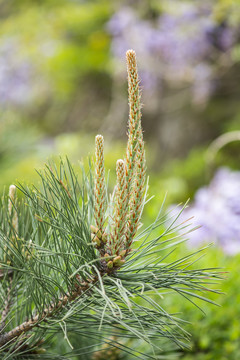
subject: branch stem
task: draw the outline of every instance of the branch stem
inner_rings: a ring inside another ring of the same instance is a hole
[[[96,275],[92,278],[87,280],[81,283],[80,282],[76,283],[76,290],[71,293],[72,294],[68,293],[59,299],[56,303],[52,303],[41,313],[36,315],[29,320],[26,321],[14,328],[10,331],[0,335],[0,346],[3,346],[15,338],[31,330],[38,325],[47,318],[51,317],[54,314],[62,309],[66,305],[74,301],[78,297],[90,289],[90,286],[94,285],[98,280],[98,276]],[[106,273],[99,273],[102,277]]]

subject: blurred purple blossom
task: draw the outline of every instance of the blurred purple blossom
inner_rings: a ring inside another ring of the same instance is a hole
[[[229,27],[226,23],[222,24],[215,23],[212,14],[212,5],[209,3],[203,6],[201,2],[192,3],[182,1],[181,6],[177,6],[178,11],[169,13],[165,12],[156,19],[152,20],[141,19],[135,10],[127,6],[123,7],[112,16],[107,26],[108,30],[112,36],[112,52],[118,58],[122,58],[128,48],[134,48],[141,58],[141,66],[145,72],[143,79],[143,86],[145,77],[148,81],[152,76],[146,77],[147,69],[151,68],[151,74],[155,74],[158,79],[176,83],[182,82],[187,83],[192,87],[192,101],[198,104],[205,103],[216,87],[212,85],[214,74],[214,68],[212,65],[212,58],[215,52],[218,58],[218,52],[224,52],[229,50],[234,43],[235,39],[235,30]],[[155,86],[156,82],[151,85]]]
[[[201,225],[200,228],[188,234],[189,239],[189,244],[192,246],[199,246],[205,243],[214,242],[220,246],[226,254],[233,255],[240,252],[240,172],[230,170],[226,168],[220,168],[211,182],[208,187],[204,187],[197,191],[193,204],[183,212],[178,220],[178,224],[192,217],[191,222],[193,227]]]
[[[211,45],[217,48],[221,51],[226,51],[230,49],[233,45],[235,40],[235,34],[234,29],[230,28],[224,23],[218,26],[211,26],[207,29],[206,34],[207,39]]]
[[[9,105],[9,104],[17,106],[23,105],[31,101],[33,97],[32,80],[33,71],[32,64],[28,61],[20,56],[19,47],[15,39],[8,38],[3,40],[0,44],[0,103],[3,105]]]

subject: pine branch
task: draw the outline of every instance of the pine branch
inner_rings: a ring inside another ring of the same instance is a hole
[[[87,292],[90,288],[92,286],[98,281],[98,277],[96,276],[89,280],[82,283],[75,283],[76,290],[71,293],[72,294],[68,293],[57,301],[57,303],[53,303],[49,306],[43,310],[43,313],[37,315],[19,325],[10,331],[0,336],[0,347],[8,343],[13,339],[20,336],[25,333],[31,330],[40,324],[48,318],[56,314],[56,312],[61,311],[62,308],[72,302],[78,297]],[[2,313],[1,325],[3,321],[5,323],[6,318],[9,308],[10,296],[8,296],[7,308],[5,312]],[[105,274],[101,274],[102,276]]]
[[[112,336],[127,340],[137,338],[149,345],[153,355],[147,354],[144,358],[155,359],[155,352],[161,353],[158,339],[165,339],[181,347],[185,346],[188,335],[182,328],[181,320],[165,311],[156,299],[161,297],[160,291],[173,291],[194,302],[194,298],[209,301],[204,295],[220,276],[212,269],[193,270],[188,269],[194,261],[188,256],[168,264],[164,263],[171,251],[166,254],[166,250],[185,241],[176,234],[175,220],[165,228],[166,216],[159,214],[155,222],[141,233],[137,234],[143,209],[146,202],[146,163],[141,118],[141,97],[135,52],[129,49],[127,57],[129,107],[128,136],[126,159],[117,161],[116,169],[117,181],[114,196],[108,201],[105,179],[104,154],[104,141],[101,135],[95,137],[95,153],[96,157],[94,175],[90,167],[88,174],[82,168],[82,178],[79,180],[70,162],[61,160],[58,165],[51,163],[39,174],[42,183],[40,188],[19,185],[23,200],[16,202],[16,187],[11,185],[8,198],[0,199],[0,290],[3,296],[0,302],[2,309],[0,324],[0,353],[7,357],[33,354],[38,351],[43,334],[51,333],[53,335],[63,329],[65,337],[69,343],[67,331],[83,336],[96,337],[96,328],[99,335],[104,335],[104,343],[108,342],[132,355],[143,356],[127,345],[106,340]],[[182,228],[186,228],[187,224],[181,224]]]

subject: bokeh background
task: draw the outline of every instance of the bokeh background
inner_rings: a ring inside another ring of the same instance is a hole
[[[106,165],[113,177],[116,158],[123,157],[126,140],[126,126],[128,114],[125,51],[130,48],[136,49],[143,90],[143,122],[147,151],[148,170],[150,177],[150,195],[155,195],[146,208],[143,221],[147,225],[154,219],[166,193],[165,209],[191,198],[191,202],[185,213],[186,218],[194,216],[193,225],[201,225],[201,229],[189,234],[189,243],[175,251],[176,258],[208,243],[214,243],[197,265],[205,267],[221,267],[229,272],[221,285],[224,295],[212,297],[221,307],[200,303],[205,315],[185,299],[180,300],[173,296],[163,299],[168,311],[177,313],[192,324],[185,326],[192,335],[191,349],[179,351],[177,357],[196,360],[225,359],[236,360],[240,358],[240,279],[239,275],[240,265],[240,111],[240,0],[193,0],[189,1],[167,0],[105,0],[0,0],[0,192],[11,183],[18,181],[31,183],[38,182],[34,169],[42,166],[48,158],[67,155],[75,163],[88,155],[93,156],[95,134],[103,133],[106,144]],[[123,359],[123,355],[117,354],[114,359]]]

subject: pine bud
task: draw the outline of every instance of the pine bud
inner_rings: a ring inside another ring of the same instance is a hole
[[[94,243],[98,246],[101,246],[101,242],[99,238],[98,238],[96,234],[91,234],[91,238],[93,243]]]
[[[120,267],[125,264],[126,260],[123,259],[119,261],[119,265]]]
[[[113,263],[116,264],[120,259],[121,261],[121,256],[118,256],[113,259]]]
[[[122,250],[119,255],[122,257],[124,257],[126,253],[126,250]]]
[[[42,354],[46,352],[46,349],[44,348],[40,348],[36,350],[37,355],[38,354]]]
[[[100,240],[102,238],[102,234],[100,230],[96,227],[92,225],[90,227],[92,233],[97,235],[97,236]]]
[[[111,261],[108,261],[107,266],[110,270],[111,269],[113,268],[113,261],[109,260]]]
[[[107,238],[108,240],[107,236],[107,235],[108,234],[104,233],[101,238],[102,241],[105,245],[107,242]]]
[[[121,256],[116,256],[118,257],[114,258],[113,262],[115,267],[121,267],[125,262],[125,260],[123,260],[122,261]]]

